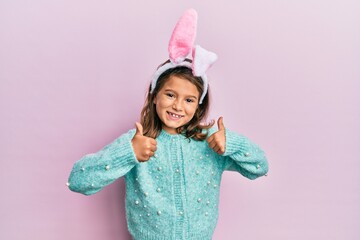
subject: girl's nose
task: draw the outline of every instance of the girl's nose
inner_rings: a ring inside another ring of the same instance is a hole
[[[176,100],[175,102],[174,100],[173,109],[178,111],[182,110],[182,107],[181,102]]]

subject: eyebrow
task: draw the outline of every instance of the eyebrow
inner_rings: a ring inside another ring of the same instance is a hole
[[[163,91],[169,91],[177,93],[175,90],[171,89],[166,89]],[[188,95],[188,97],[191,97],[197,99],[197,97],[192,95]]]

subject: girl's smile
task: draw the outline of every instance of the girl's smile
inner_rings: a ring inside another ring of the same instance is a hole
[[[170,120],[174,120],[175,121],[181,118],[181,117],[185,117],[182,115],[180,115],[170,112],[167,111],[169,119]]]
[[[188,80],[175,76],[171,76],[157,94],[154,99],[154,103],[156,106],[156,110],[157,114],[162,122],[164,130],[171,134],[177,134],[176,129],[188,123],[193,117],[198,106],[199,92],[196,86]]]

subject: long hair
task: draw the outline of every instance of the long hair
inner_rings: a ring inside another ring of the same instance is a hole
[[[159,76],[156,86],[151,94],[151,84],[150,84],[144,106],[141,112],[141,123],[143,127],[143,134],[148,137],[155,138],[159,135],[162,129],[162,123],[156,112],[156,106],[154,103],[154,98],[164,85],[170,78],[172,76],[180,77],[189,81],[195,85],[201,96],[204,90],[203,82],[201,77],[194,76],[191,69],[187,67],[183,66],[172,68],[167,70]],[[176,129],[177,133],[185,135],[188,139],[192,138],[199,141],[205,140],[207,136],[207,131],[201,131],[206,130],[213,126],[215,122],[213,120],[206,124],[201,121],[207,118],[209,109],[209,89],[203,100],[202,104],[198,104],[197,108],[193,117],[188,123]],[[166,62],[159,66],[160,67],[169,62],[169,59]],[[191,62],[191,59],[185,59],[185,61]]]

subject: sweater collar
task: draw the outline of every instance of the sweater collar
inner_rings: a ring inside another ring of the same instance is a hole
[[[180,134],[171,134],[167,132],[163,129],[162,129],[158,137],[160,139],[167,140],[171,141],[170,140],[180,139],[187,138],[184,135]]]

